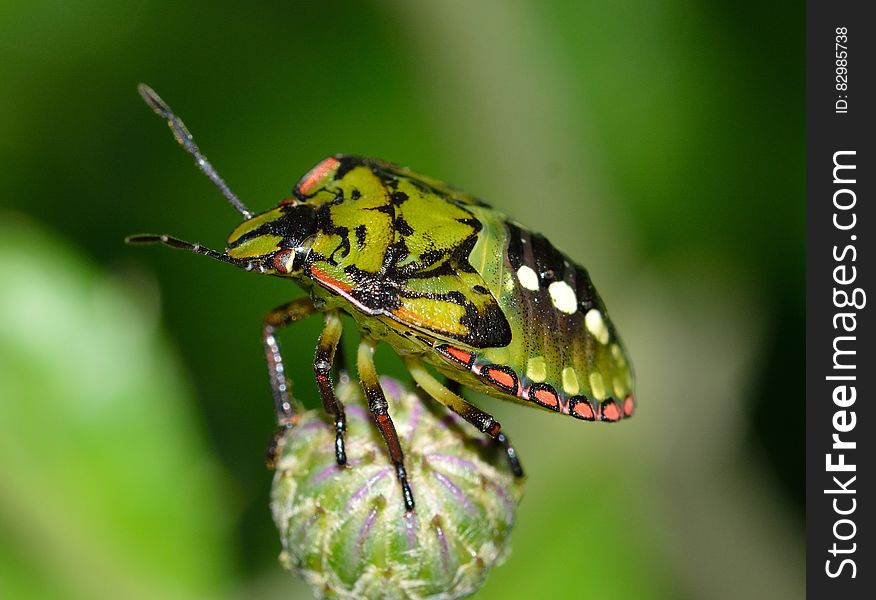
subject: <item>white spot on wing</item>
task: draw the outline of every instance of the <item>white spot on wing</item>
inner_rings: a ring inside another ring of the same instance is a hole
[[[574,290],[564,281],[552,282],[548,289],[552,302],[556,308],[562,312],[569,314],[574,314],[577,309],[577,298]]]
[[[585,316],[585,325],[588,330],[600,343],[604,344],[608,342],[609,336],[609,332],[601,314],[597,309],[591,309]]]
[[[524,288],[535,292],[539,287],[538,278],[533,269],[525,265],[521,265],[517,272],[517,276],[520,283]]]
[[[603,380],[599,372],[592,372],[589,377],[589,381],[592,395],[595,399],[600,400],[604,399],[606,396],[606,392]]]
[[[626,389],[621,379],[616,376],[613,380],[613,388],[615,395],[619,398],[623,398],[626,394]]]
[[[529,359],[527,369],[527,377],[533,381],[533,382],[540,383],[545,381],[547,374],[547,370],[545,361],[543,357],[539,356]]]
[[[565,367],[562,372],[562,382],[564,391],[569,395],[577,395],[579,391],[579,384],[575,370],[571,367]]]

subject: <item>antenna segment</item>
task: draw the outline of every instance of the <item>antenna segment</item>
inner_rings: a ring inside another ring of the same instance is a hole
[[[214,184],[233,207],[246,219],[250,219],[253,215],[228,186],[200,150],[183,122],[157,94],[154,90],[147,85],[140,83],[138,87],[138,91],[146,103],[160,116],[166,120],[176,140],[195,160],[196,165]]]

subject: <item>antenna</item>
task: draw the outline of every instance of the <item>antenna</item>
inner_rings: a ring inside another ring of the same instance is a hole
[[[167,235],[143,234],[139,234],[126,237],[125,242],[132,245],[142,245],[159,244],[174,248],[188,250],[194,253],[206,256],[219,261],[229,263],[249,271],[255,271],[263,273],[265,270],[264,266],[257,262],[238,259],[233,258],[206,247],[198,243],[192,243]]]
[[[200,150],[183,122],[157,94],[154,90],[147,85],[140,83],[138,87],[138,91],[146,103],[160,116],[166,120],[176,140],[188,153],[194,157],[196,165],[213,183],[234,208],[246,219],[250,219],[253,215],[236,195],[231,190]]]

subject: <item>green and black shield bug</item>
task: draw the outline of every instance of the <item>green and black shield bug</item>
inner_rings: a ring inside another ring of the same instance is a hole
[[[176,138],[245,220],[231,232],[223,253],[165,235],[137,235],[127,238],[130,243],[155,243],[185,249],[255,272],[295,280],[309,295],[274,309],[263,320],[262,335],[279,428],[269,451],[269,463],[296,419],[276,335],[278,329],[321,311],[325,319],[313,366],[322,399],[336,426],[336,460],[345,465],[345,409],[335,396],[331,374],[342,329],[341,312],[353,317],[362,336],[357,355],[359,377],[375,422],[384,438],[399,481],[406,510],[415,508],[401,448],[374,365],[373,354],[377,342],[386,342],[400,355],[414,379],[428,394],[502,445],[514,474],[523,475],[520,461],[497,420],[460,397],[460,385],[500,398],[589,421],[618,421],[634,414],[633,375],[623,346],[587,271],[555,248],[544,236],[531,232],[474,197],[440,181],[384,161],[340,154],[322,160],[295,185],[292,197],[281,201],[277,207],[254,216],[228,187],[200,151],[182,122],[149,86],[141,85],[139,91],[152,109],[167,121]],[[426,363],[451,380],[451,388],[444,385],[425,368]]]

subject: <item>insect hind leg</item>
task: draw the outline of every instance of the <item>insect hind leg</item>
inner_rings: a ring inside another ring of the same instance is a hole
[[[446,377],[445,387],[454,394],[458,396],[462,396],[462,387],[461,383],[455,380]]]
[[[417,384],[436,400],[450,409],[482,432],[496,440],[502,447],[506,455],[513,474],[518,477],[522,477],[524,473],[517,453],[506,434],[501,431],[501,425],[491,415],[469,403],[457,393],[442,384],[432,375],[428,372],[419,359],[409,356],[404,359],[406,365]]]

